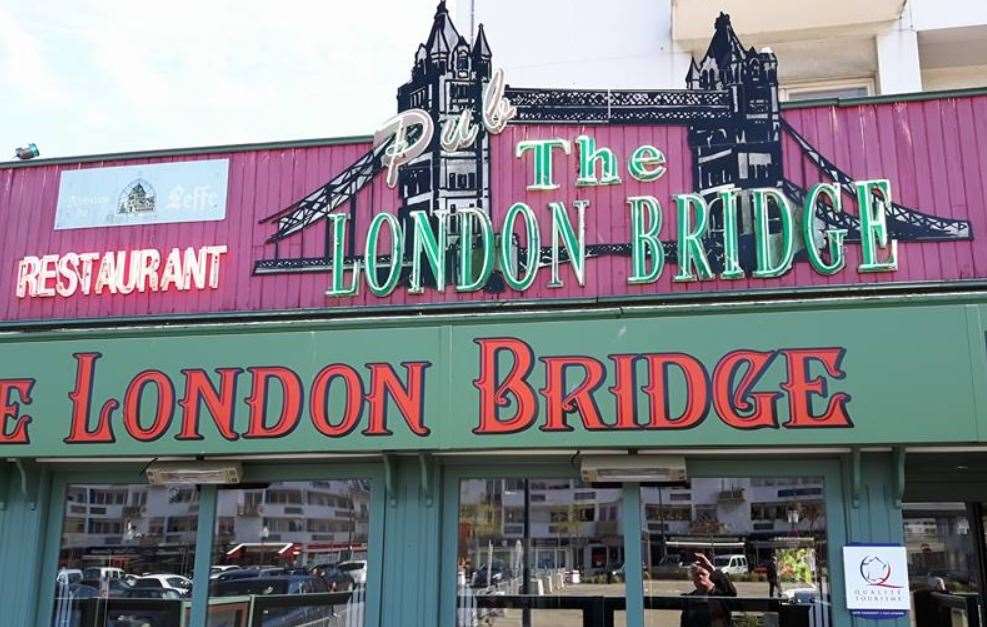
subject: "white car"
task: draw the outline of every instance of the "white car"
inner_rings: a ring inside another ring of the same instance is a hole
[[[192,585],[192,581],[185,577],[173,574],[147,574],[137,579],[133,587],[136,589],[168,589],[176,591],[182,596],[187,596],[191,593]]]
[[[723,555],[714,557],[713,562],[714,567],[728,575],[739,575],[748,574],[749,568],[746,556],[739,554],[732,554],[730,555]]]
[[[353,579],[354,585],[366,585],[367,579],[367,560],[351,560],[338,563],[339,570],[348,575]]]
[[[83,578],[83,572],[79,569],[62,568],[58,573],[56,579],[59,584],[72,584],[79,583]]]
[[[122,569],[114,567],[88,567],[83,570],[82,578],[86,580],[97,580],[124,579],[127,575]]]

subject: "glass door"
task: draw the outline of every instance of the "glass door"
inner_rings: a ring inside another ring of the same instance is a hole
[[[458,484],[457,593],[456,626],[471,627],[480,624],[496,627],[582,625],[588,604],[600,597],[624,597],[623,534],[621,528],[621,487],[595,488],[573,478],[524,478],[492,477],[460,480]]]

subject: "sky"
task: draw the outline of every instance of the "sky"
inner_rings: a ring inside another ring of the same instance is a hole
[[[15,147],[36,142],[43,158],[127,151],[373,134],[377,127],[396,112],[396,88],[408,79],[416,47],[428,35],[436,0],[322,1],[264,0],[170,0],[166,2],[103,0],[0,0],[0,160],[12,159]],[[450,12],[455,16],[455,2],[448,2]]]

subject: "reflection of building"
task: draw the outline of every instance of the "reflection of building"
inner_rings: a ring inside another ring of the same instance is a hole
[[[666,555],[686,554],[700,550],[715,554],[745,553],[755,565],[777,549],[819,545],[825,539],[825,516],[822,478],[777,478],[709,479],[697,478],[687,485],[644,489],[642,494],[645,516],[644,529],[650,539],[652,564],[660,561]],[[529,480],[529,530],[532,567],[578,569],[589,575],[607,571],[622,562],[621,519],[623,514],[620,489],[597,489],[569,479]],[[474,555],[463,555],[475,564],[486,563],[490,554],[508,564],[516,542],[524,537],[524,480],[464,481],[461,491],[461,537]]]
[[[188,574],[191,570],[198,510],[198,493],[194,487],[158,487],[143,485],[73,485],[68,488],[63,533],[63,562],[74,567],[112,565],[137,573],[155,571]]]
[[[530,563],[534,569],[577,569],[586,574],[595,574],[614,568],[622,562],[622,544],[620,522],[621,489],[594,489],[572,479],[529,480],[529,511]],[[524,480],[519,480],[464,481],[461,494],[461,519],[466,525],[461,530],[469,539],[477,555],[469,556],[475,565],[485,563],[487,552],[492,552],[506,563],[517,542],[524,537]]]
[[[825,516],[823,479],[818,477],[693,479],[687,487],[645,488],[642,495],[646,516],[645,525],[652,542],[652,560],[659,561],[665,556],[701,550],[717,554],[744,553],[755,563],[767,558],[775,549],[817,545],[825,539]]]
[[[365,556],[369,527],[370,486],[365,481],[307,481],[303,482],[280,482],[265,489],[220,491],[217,508],[218,526],[217,547],[226,547],[225,552],[231,552],[241,544],[251,548],[257,558],[281,559],[297,557],[302,564],[317,562],[333,562],[348,558]],[[272,545],[270,551],[255,545],[268,543]]]
[[[970,549],[971,530],[967,509],[964,503],[927,502],[923,503],[909,503],[904,513],[903,527],[908,556],[909,572],[911,577],[932,575],[943,576],[948,573],[949,578],[955,581],[973,581],[976,570],[976,557]]]
[[[364,481],[312,481],[278,483],[266,489],[247,490],[233,489],[219,491],[217,504],[218,530],[215,540],[217,550],[225,554],[238,545],[271,545],[271,550],[254,551],[254,556],[264,560],[332,561],[365,556],[369,526],[370,486]],[[126,569],[138,562],[168,562],[167,556],[184,556],[195,543],[196,525],[199,506],[197,490],[193,487],[161,487],[142,485],[73,485],[68,490],[62,544],[67,559],[77,560],[80,567],[112,563]],[[192,566],[190,562],[169,570],[183,570]]]
[[[198,505],[198,493],[194,487],[157,488],[144,485],[73,485],[69,490],[64,531],[64,547],[93,546],[167,544],[194,543]]]

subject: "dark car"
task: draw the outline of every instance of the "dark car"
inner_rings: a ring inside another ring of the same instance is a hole
[[[284,568],[276,567],[248,567],[246,568],[231,570],[220,574],[213,580],[214,582],[235,580],[251,578],[278,576],[286,574]]]
[[[670,554],[663,557],[657,564],[653,565],[651,572],[652,577],[658,579],[669,579],[676,580],[687,579],[689,576],[689,568],[691,564],[687,559],[677,554]]]
[[[78,583],[63,586],[59,586],[57,596],[59,600],[74,600],[99,597],[99,588]]]
[[[121,579],[108,579],[103,581],[91,579],[83,579],[80,584],[94,588],[98,591],[102,590],[101,583],[107,585],[108,589],[108,593],[110,597],[123,597],[127,591],[131,590],[131,586]]]
[[[319,577],[307,576],[281,575],[279,576],[246,578],[213,582],[210,593],[215,597],[289,595],[301,595],[329,592],[326,583]],[[337,611],[342,610],[346,603],[341,601],[335,605],[328,605],[321,599],[308,604],[299,606],[280,606],[276,604],[263,610],[263,623],[265,627],[294,627],[299,625],[322,624],[331,619],[336,620],[340,619]]]
[[[318,577],[304,576],[280,575],[276,576],[254,577],[214,581],[211,587],[211,596],[219,596],[276,595],[322,593],[329,591],[325,582]]]
[[[346,572],[340,569],[338,564],[334,563],[328,564],[319,564],[311,568],[311,575],[322,579],[326,584],[331,592],[352,590],[355,584],[354,578]]]
[[[502,582],[506,579],[510,579],[512,574],[509,568],[503,562],[495,561],[488,566],[482,565],[476,569],[472,586],[478,588],[483,588],[496,585]]]
[[[608,570],[606,575],[608,583],[621,582],[627,581],[623,562],[615,568]],[[642,563],[642,576],[644,579],[648,579],[647,565]]]

